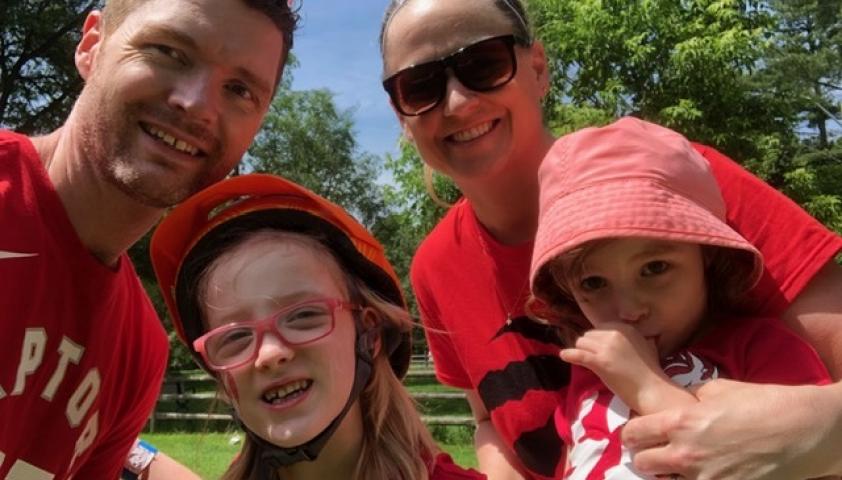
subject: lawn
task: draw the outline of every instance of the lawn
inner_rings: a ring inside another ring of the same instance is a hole
[[[177,460],[186,465],[207,480],[217,480],[221,474],[239,449],[239,444],[231,444],[230,440],[234,435],[230,433],[210,433],[144,433],[142,438]],[[439,445],[452,456],[455,462],[463,466],[476,467],[476,460],[472,445],[468,442],[455,444],[443,443]]]

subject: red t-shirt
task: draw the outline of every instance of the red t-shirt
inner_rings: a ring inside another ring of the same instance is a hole
[[[451,457],[444,453],[440,453],[436,458],[431,470],[429,480],[482,480],[486,479],[486,475],[480,473],[472,469],[465,469],[453,463]]]
[[[167,336],[127,256],[123,254],[115,271],[99,263],[80,241],[31,142],[24,136],[0,131],[0,220],[0,340],[0,478],[12,480],[67,479],[117,479],[127,454],[156,402],[167,360]]]
[[[462,200],[455,205],[422,243],[413,261],[411,277],[438,377],[443,383],[465,389],[477,390],[501,439],[516,453],[521,463],[517,467],[530,478],[549,479],[562,474],[564,445],[554,426],[553,416],[556,406],[562,404],[570,378],[570,368],[558,358],[558,346],[544,328],[524,316],[523,303],[528,293],[528,276],[532,242],[508,247],[495,241],[478,222],[469,202]],[[842,247],[842,238],[830,232],[791,201],[713,149],[696,144],[696,149],[709,160],[725,199],[729,224],[760,249],[766,260],[766,273],[753,294],[764,301],[758,315],[778,317],[811,279]]]
[[[719,324],[703,337],[687,348],[662,360],[662,367],[675,383],[685,387],[700,384],[715,378],[726,378],[757,383],[771,383],[788,385],[811,384],[823,385],[831,382],[830,375],[813,347],[789,330],[778,319],[757,318],[732,318]],[[581,480],[599,480],[611,478],[621,478],[625,480],[650,478],[635,471],[631,464],[631,453],[622,447],[621,428],[633,414],[625,403],[605,386],[597,376],[583,367],[573,366],[566,404],[558,407],[556,414],[556,427],[568,448],[569,468],[563,478]]]

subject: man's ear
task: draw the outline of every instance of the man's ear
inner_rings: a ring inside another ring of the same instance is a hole
[[[88,80],[95,65],[98,52],[104,37],[104,33],[103,29],[104,25],[100,11],[94,10],[88,14],[84,23],[82,32],[82,36],[76,48],[75,55],[75,61],[79,74],[84,80]]]

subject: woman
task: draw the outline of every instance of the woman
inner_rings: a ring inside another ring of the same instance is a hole
[[[247,175],[226,180],[192,197],[167,216],[153,235],[151,253],[156,275],[180,338],[185,342],[200,365],[215,376],[247,435],[241,452],[224,475],[223,479],[308,479],[312,478],[395,479],[472,479],[485,477],[456,467],[436,448],[399,379],[407,372],[410,356],[409,331],[412,326],[395,273],[386,259],[380,244],[344,210],[294,183],[268,175]]]
[[[387,9],[381,33],[384,84],[407,138],[414,143],[426,165],[450,177],[465,195],[422,243],[413,262],[412,278],[440,381],[466,390],[478,425],[476,439],[480,469],[494,478],[554,478],[563,467],[561,440],[553,427],[553,412],[564,396],[570,370],[559,358],[555,337],[529,323],[522,311],[527,296],[529,261],[538,213],[537,168],[555,140],[541,122],[541,101],[550,83],[543,46],[531,36],[524,6],[517,0],[394,0]],[[835,446],[842,443],[842,383],[821,387],[772,387],[715,381],[699,389],[700,404],[630,421],[624,431],[626,443],[638,450],[634,467],[651,474],[679,473],[688,478],[800,478],[842,472]],[[811,342],[838,381],[842,370],[842,295],[831,293],[842,290],[842,270],[832,261],[842,242],[787,199],[711,148],[693,145],[710,163],[728,207],[728,223],[757,247],[767,260],[767,269],[752,295],[763,301],[757,315],[779,316]],[[773,415],[777,420],[773,427],[764,421]],[[734,445],[755,445],[751,451]],[[827,422],[829,410],[837,421]]]

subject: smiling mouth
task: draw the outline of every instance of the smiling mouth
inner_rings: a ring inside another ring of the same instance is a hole
[[[182,139],[177,138],[151,125],[141,122],[140,126],[142,130],[156,140],[172,149],[184,154],[195,156],[204,155],[203,151],[197,147]]]
[[[474,140],[486,134],[494,128],[499,121],[500,120],[492,120],[478,125],[455,133],[448,136],[447,139],[456,143],[462,143]]]
[[[300,397],[311,388],[313,381],[311,380],[298,380],[300,381],[291,382],[282,386],[268,390],[262,395],[262,400],[267,403],[273,405],[279,405],[290,402]]]

